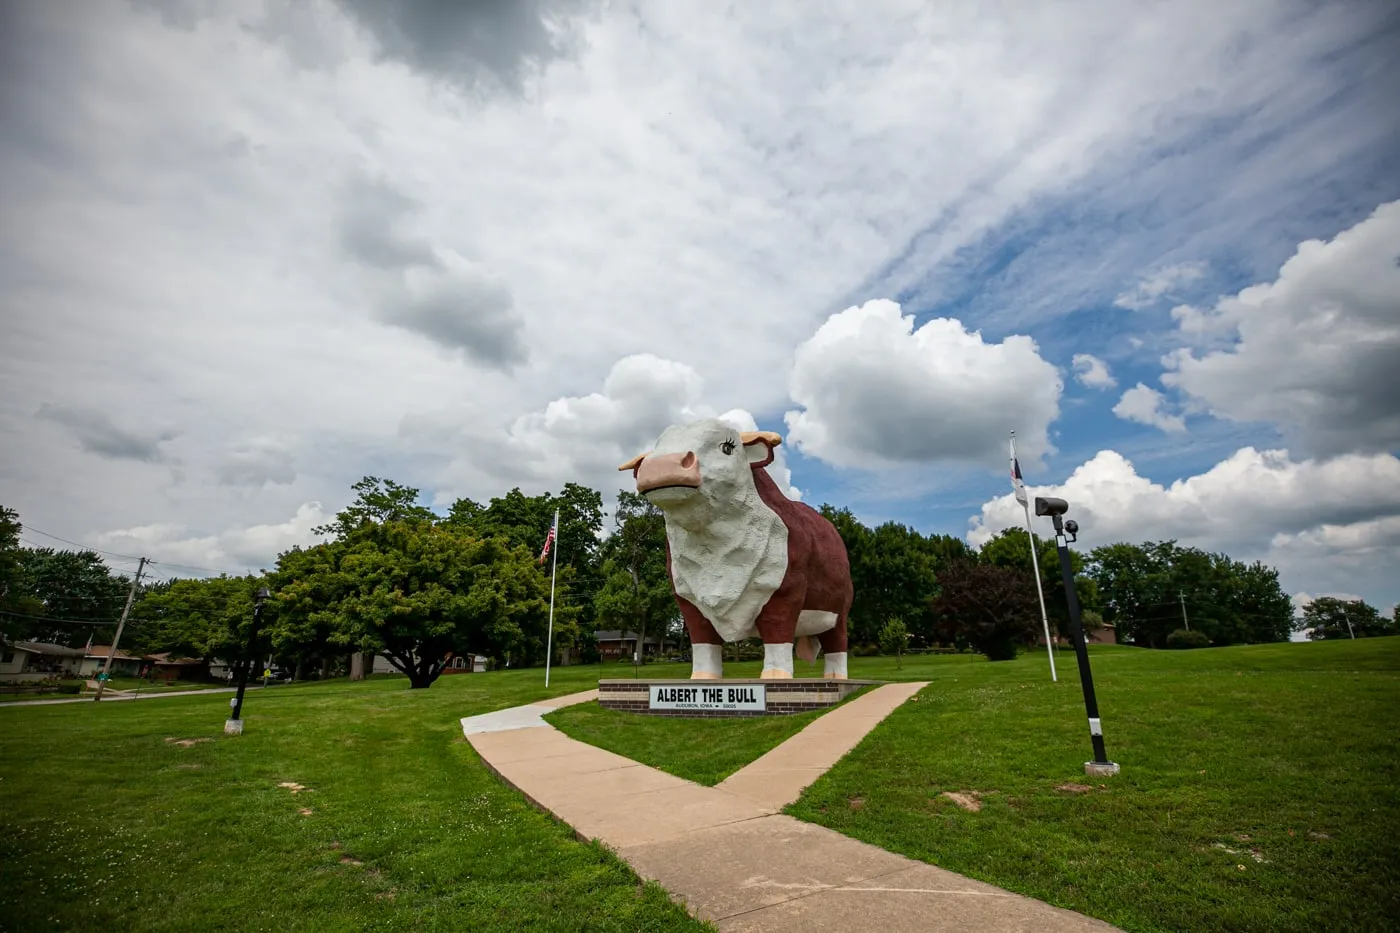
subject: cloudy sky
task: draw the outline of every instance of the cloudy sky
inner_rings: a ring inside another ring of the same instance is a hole
[[[94,0],[80,4],[14,0],[0,6],[0,316],[0,498],[34,528],[122,554],[151,555],[165,574],[262,568],[347,500],[350,483],[370,473],[420,487],[434,505],[579,481],[615,493],[616,469],[674,420],[723,413],[784,434],[787,469],[802,498],[980,541],[1019,518],[1006,477],[1006,435],[1016,429],[1027,482],[1070,499],[1084,545],[1165,537],[1279,565],[1289,593],[1356,593],[1389,608],[1400,590],[1400,108],[1400,16],[1393,2],[885,2],[702,4],[557,0]]]

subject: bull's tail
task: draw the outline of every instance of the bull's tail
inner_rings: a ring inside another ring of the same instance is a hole
[[[804,635],[797,638],[795,653],[800,660],[810,663],[815,660],[820,649],[820,641],[816,636]]]

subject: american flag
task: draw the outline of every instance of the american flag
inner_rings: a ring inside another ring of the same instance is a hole
[[[556,538],[557,524],[557,514],[554,521],[549,531],[541,554],[536,563],[541,564],[545,561]]]
[[[1015,497],[1023,506],[1027,504],[1027,494],[1016,454],[1015,443],[1015,435],[1013,430],[1010,441],[1010,475]]]

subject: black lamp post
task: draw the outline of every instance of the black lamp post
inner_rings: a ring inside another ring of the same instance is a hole
[[[243,658],[240,668],[237,692],[232,704],[232,711],[229,719],[225,725],[225,733],[235,735],[241,734],[243,725],[241,714],[243,702],[251,664],[251,651],[256,643],[259,633],[263,603],[271,594],[265,586],[258,589],[254,597],[253,624],[243,652]]]
[[[1119,766],[1107,758],[1101,723],[1081,618],[1081,609],[1075,586],[1071,559],[1067,543],[1077,540],[1078,524],[1072,520],[1065,522],[1061,518],[1068,509],[1068,504],[1064,499],[1041,497],[1035,497],[1036,516],[1051,516],[1056,534],[1055,538],[1068,606],[1072,641],[1076,654],[1094,754],[1094,760],[1085,763],[1085,773],[1096,776],[1110,776],[1119,773]]]

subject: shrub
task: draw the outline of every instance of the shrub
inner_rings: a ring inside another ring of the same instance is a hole
[[[1200,631],[1178,629],[1171,632],[1166,639],[1166,646],[1170,649],[1188,649],[1209,647],[1210,641],[1208,637]]]
[[[1038,604],[1033,576],[1024,570],[968,561],[956,561],[936,573],[941,594],[930,604],[935,618],[934,635],[939,641],[971,646],[992,661],[1015,659],[1021,645],[1033,639],[1037,628]]]
[[[76,684],[59,684],[56,690],[60,693],[67,694],[78,694],[80,691],[80,686]]]

